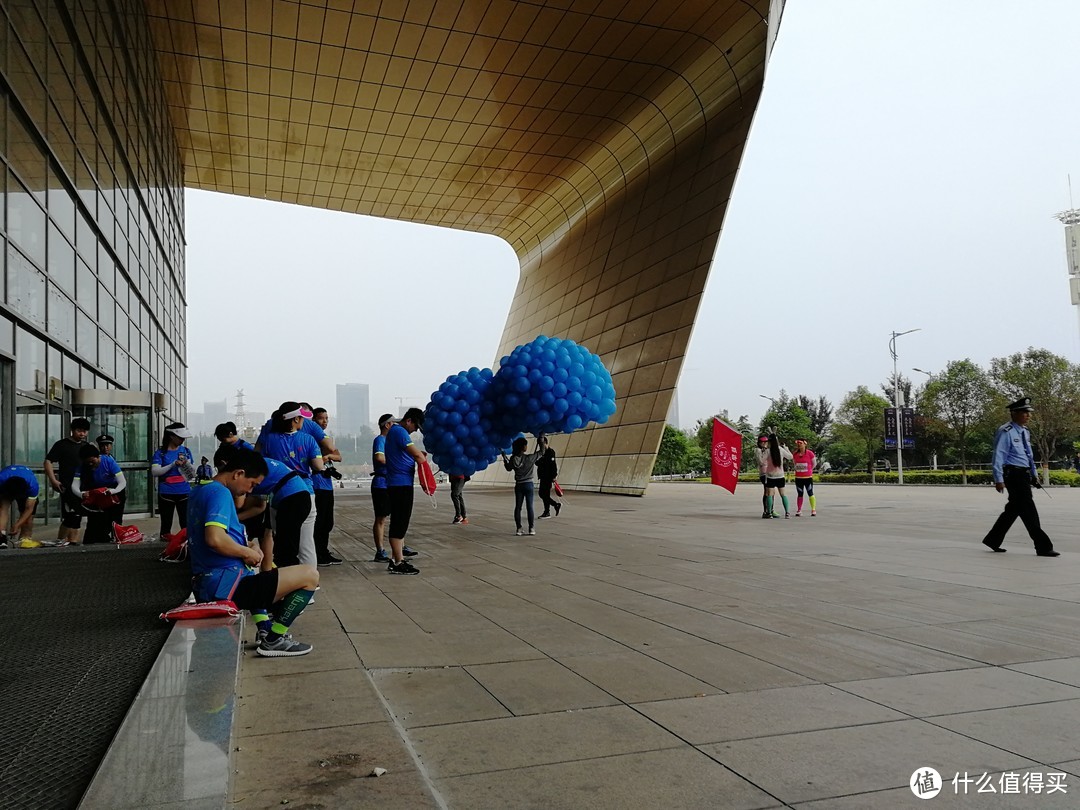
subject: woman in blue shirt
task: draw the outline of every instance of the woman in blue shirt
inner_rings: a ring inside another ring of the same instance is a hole
[[[84,444],[79,451],[81,466],[72,483],[72,494],[81,499],[88,518],[84,544],[113,542],[112,524],[122,524],[126,495],[126,478],[112,455],[102,454],[95,444]],[[116,503],[102,508],[94,506],[87,497],[92,491],[104,489],[110,495],[116,496]]]
[[[182,423],[176,422],[166,426],[161,447],[153,454],[151,472],[158,481],[158,507],[160,515],[160,539],[172,532],[172,519],[175,511],[181,530],[187,526],[187,501],[191,491],[190,482],[196,477],[193,455],[182,443],[193,435]]]
[[[302,429],[306,419],[313,415],[297,402],[286,400],[272,416],[270,429],[261,440],[262,453],[265,457],[282,463],[302,481],[305,490],[283,498],[275,498],[271,515],[274,532],[274,561],[280,566],[297,564],[317,566],[317,556],[314,541],[314,525],[315,521],[314,492],[311,477],[313,471],[321,472],[324,468],[321,450],[317,441]]]

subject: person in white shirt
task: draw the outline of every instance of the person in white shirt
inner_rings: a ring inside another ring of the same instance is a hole
[[[785,512],[785,519],[790,518],[788,498],[784,493],[785,479],[784,461],[793,462],[792,452],[786,447],[780,444],[774,429],[770,429],[768,439],[768,446],[765,467],[767,498],[767,511],[770,518],[779,518],[773,509],[774,503],[774,491],[778,492],[782,501]]]

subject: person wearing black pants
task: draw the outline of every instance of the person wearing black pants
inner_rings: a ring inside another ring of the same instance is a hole
[[[334,525],[334,476],[340,477],[340,474],[333,472],[333,461],[341,461],[341,454],[336,449],[331,452],[322,447],[325,472],[312,474],[311,481],[314,491],[314,502],[316,513],[314,525],[314,542],[317,562],[317,566],[341,565],[342,559],[329,552],[329,537]],[[328,411],[324,408],[314,408],[312,419],[323,431],[327,430],[329,422]]]
[[[1038,556],[1053,557],[1059,556],[1050,538],[1042,528],[1032,492],[1032,487],[1041,488],[1031,448],[1030,434],[1026,426],[1033,412],[1030,398],[1024,397],[1008,406],[1012,420],[998,429],[994,440],[993,476],[997,492],[1008,491],[1008,500],[1003,511],[982,542],[994,552],[1004,552],[1002,545],[1006,534],[1018,516],[1028,531]]]
[[[557,477],[558,471],[555,450],[548,445],[544,453],[536,462],[536,469],[539,480],[539,494],[544,506],[543,512],[538,518],[547,519],[552,517],[550,510],[554,509],[554,516],[558,517],[562,504],[551,497],[552,487]],[[546,441],[546,435],[541,433],[538,438]]]
[[[311,490],[305,489],[282,498],[275,497],[271,500],[274,535],[274,562],[280,568],[299,564],[299,554],[302,526],[309,517],[312,506]]]

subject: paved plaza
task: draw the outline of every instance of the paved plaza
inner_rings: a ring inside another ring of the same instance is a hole
[[[762,521],[759,486],[742,484],[736,497],[704,484],[653,484],[644,499],[571,493],[559,519],[538,521],[536,537],[514,537],[511,490],[466,489],[471,526],[454,527],[448,493],[439,489],[437,510],[418,491],[409,543],[419,550],[417,578],[392,576],[372,560],[370,501],[365,490],[338,490],[338,524],[332,544],[347,562],[324,572],[316,602],[295,625],[297,637],[316,645],[312,656],[261,660],[248,648],[241,669],[230,806],[249,808],[717,808],[1080,807],[1080,550],[1076,527],[1080,490],[1056,489],[1036,501],[1061,558],[1037,558],[1019,522],[1006,541],[1007,554],[993,554],[978,543],[1006,500],[989,488],[819,485],[819,516]],[[914,771],[936,768],[945,782],[938,797],[923,803],[907,785]]]

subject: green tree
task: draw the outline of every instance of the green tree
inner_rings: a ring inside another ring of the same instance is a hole
[[[818,396],[816,400],[805,395],[800,395],[795,398],[795,403],[806,412],[810,421],[811,430],[821,438],[825,435],[832,421],[833,407],[825,395]]]
[[[1029,426],[1034,444],[1038,447],[1043,473],[1043,484],[1049,484],[1049,463],[1059,442],[1074,437],[1080,429],[1080,367],[1049,351],[1032,347],[1025,352],[991,360],[990,376],[1001,394],[1001,402],[1011,402],[1025,395],[1032,399],[1035,411]]]
[[[883,445],[884,423],[884,411],[890,404],[882,397],[872,393],[864,386],[859,386],[856,390],[851,392],[845,397],[838,410],[836,420],[841,438],[849,441],[856,436],[862,441],[867,460],[870,464],[873,481],[874,469],[873,461],[876,451]]]
[[[820,437],[813,427],[810,416],[806,410],[799,406],[795,400],[789,397],[785,391],[781,390],[779,396],[772,400],[770,407],[763,416],[758,428],[758,434],[765,434],[769,427],[775,427],[777,435],[782,444],[792,446],[795,439],[803,438],[807,440],[811,447],[817,447]]]
[[[928,416],[938,419],[948,428],[952,445],[958,449],[962,474],[962,483],[967,484],[967,454],[970,438],[974,428],[984,420],[992,392],[989,378],[985,371],[969,359],[950,362],[943,373],[933,378],[924,389],[922,408]]]
[[[653,475],[668,475],[680,473],[687,471],[690,440],[686,434],[667,423],[662,437],[653,470]]]

